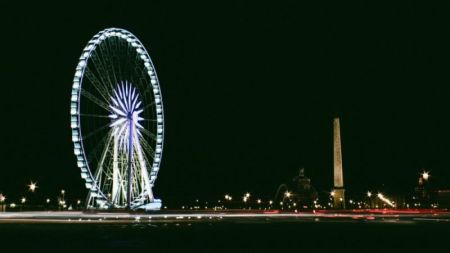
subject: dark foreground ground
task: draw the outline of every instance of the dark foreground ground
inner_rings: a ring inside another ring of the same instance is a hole
[[[395,217],[377,217],[373,219],[295,217],[277,218],[260,217],[212,218],[205,217],[201,219],[184,219],[148,220],[143,217],[138,221],[104,223],[100,222],[32,222],[28,221],[0,222],[0,252],[131,252],[135,251],[150,252],[450,252],[450,223],[448,219],[435,219],[393,216]]]

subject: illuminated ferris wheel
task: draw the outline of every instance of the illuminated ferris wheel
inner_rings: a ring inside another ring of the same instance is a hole
[[[81,176],[85,181],[85,186],[89,191],[86,204],[88,208],[118,208],[141,209],[159,209],[162,201],[154,198],[153,189],[160,165],[162,155],[164,126],[163,109],[160,87],[154,66],[145,48],[135,36],[126,30],[115,28],[109,28],[98,33],[89,41],[82,53],[77,66],[73,83],[71,99],[71,119],[72,139],[77,160],[77,164],[81,171]]]

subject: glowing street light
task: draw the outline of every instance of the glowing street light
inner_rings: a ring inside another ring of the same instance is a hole
[[[38,187],[37,188],[37,183],[32,181],[30,181],[30,184],[28,186],[29,191],[34,192],[35,192],[35,191]]]
[[[23,205],[26,201],[26,198],[24,197],[21,198],[21,202]]]
[[[2,194],[0,194],[0,203],[1,203],[5,202],[6,198],[7,197]]]
[[[287,191],[284,193],[285,197],[290,198],[292,195],[292,193],[288,191]]]
[[[331,197],[334,197],[335,195],[335,191],[331,191],[330,193]]]
[[[261,199],[258,199],[257,202],[259,204],[261,204]]]
[[[273,203],[272,199],[271,201],[270,199],[269,204],[272,205]]]
[[[395,203],[390,200],[383,195],[382,193],[378,193],[377,195],[379,199],[386,203],[387,204],[392,207],[395,207]]]
[[[61,191],[61,196],[62,194],[61,198],[63,202],[65,199],[65,190],[63,189]]]
[[[423,171],[423,173],[421,175],[424,180],[428,180],[430,176],[429,172],[425,171]]]
[[[46,200],[47,205],[48,204],[50,203],[50,199],[48,197]]]
[[[369,199],[372,195],[372,194],[369,190],[367,193],[367,197],[369,197]]]
[[[245,195],[246,198],[250,198],[250,196],[251,196],[249,192],[248,191]]]

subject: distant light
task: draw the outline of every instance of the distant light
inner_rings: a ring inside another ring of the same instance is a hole
[[[383,201],[385,203],[392,207],[395,207],[395,203],[388,199],[389,198],[384,197],[384,195],[380,193],[377,194],[379,195],[377,195],[379,199]]]
[[[288,191],[287,191],[284,193],[285,197],[290,198],[292,195],[292,193]]]
[[[246,198],[250,198],[250,196],[251,196],[249,192],[248,191],[245,195]]]
[[[48,197],[46,200],[47,205],[49,202],[50,204],[50,199]]]
[[[65,189],[61,190],[61,194],[65,195],[63,194],[65,194],[65,190],[63,190]]]
[[[428,180],[430,176],[429,172],[425,171],[424,171],[421,176],[423,176],[421,177],[425,180]]]
[[[331,191],[333,192],[330,192],[330,194],[333,198],[335,195],[335,191]]]
[[[367,193],[367,197],[369,197],[369,199],[372,195],[372,194],[369,190]]]
[[[77,200],[77,204],[80,205],[81,204],[81,200]]]
[[[11,208],[15,208],[16,206],[16,204],[15,203],[11,203],[10,206]]]
[[[261,199],[258,199],[257,202],[259,204],[261,204]]]
[[[269,204],[272,205],[273,203],[272,199],[271,201],[270,199]]]
[[[26,198],[24,197],[22,197],[21,202],[23,205],[26,201]]]
[[[34,192],[36,192],[34,191],[38,188],[36,182],[32,182],[32,180],[28,186],[29,190],[29,191]]]
[[[4,202],[6,200],[6,196],[5,196],[2,194],[0,194],[0,202]]]

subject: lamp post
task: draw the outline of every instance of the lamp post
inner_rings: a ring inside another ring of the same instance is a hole
[[[35,192],[35,191],[38,187],[36,182],[31,181],[29,185],[28,186],[29,191],[34,192]]]
[[[6,210],[4,202],[5,202],[6,198],[3,194],[0,194],[0,202],[1,206],[0,211],[4,212]]]
[[[22,197],[21,200],[21,206],[20,211],[22,211],[23,207],[26,202],[26,198],[24,197]]]
[[[372,208],[372,202],[371,198],[372,194],[369,190],[367,193],[368,203],[368,207],[371,208]]]
[[[65,191],[63,188],[61,191],[61,197],[59,203],[58,203],[60,207],[60,209],[64,209],[65,205]]]

